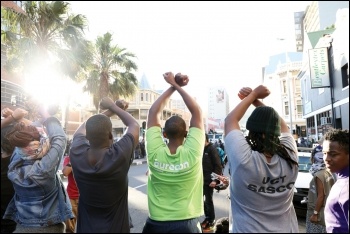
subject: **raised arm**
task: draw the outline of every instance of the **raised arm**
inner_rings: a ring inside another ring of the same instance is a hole
[[[177,90],[182,97],[184,101],[192,116],[191,119],[189,128],[190,127],[195,127],[204,130],[204,125],[203,120],[202,111],[200,107],[193,97],[192,97],[181,87],[187,85],[189,79],[187,75],[183,75],[179,73],[175,76],[177,76],[179,81],[175,81],[175,78],[173,74],[174,73],[168,72],[163,75],[166,81],[176,90]]]
[[[8,108],[4,108],[1,112],[1,114],[4,118],[1,122],[1,128],[5,127],[15,122],[23,122],[27,125],[29,125],[33,122],[29,120],[25,118],[24,118],[28,113],[27,111],[21,108],[18,108],[14,111]]]
[[[238,97],[242,100],[250,94],[253,90],[251,88],[247,87],[242,87],[238,94]],[[288,127],[283,118],[280,117],[280,122],[281,132],[285,132],[283,133],[289,132],[289,131]],[[261,106],[265,106],[265,104],[258,99],[255,99],[252,104],[256,107]]]
[[[127,129],[126,133],[131,133],[134,137],[135,144],[138,144],[139,140],[139,137],[140,127],[138,123],[135,118],[126,111],[125,111],[128,107],[128,103],[122,100],[119,100],[114,103],[112,99],[105,97],[100,101],[100,105],[103,109],[107,109],[117,115],[127,127]]]
[[[154,126],[158,126],[161,127],[161,115],[164,108],[169,99],[174,92],[176,90],[172,87],[169,87],[166,91],[162,93],[152,105],[149,111],[147,119],[147,128],[150,128]]]
[[[270,94],[270,91],[265,86],[261,85],[258,86],[258,87],[253,90],[249,92],[249,88],[243,88],[244,90],[242,93],[242,89],[239,94],[239,98],[244,97],[244,92],[250,93],[244,98],[243,98],[241,102],[229,113],[225,119],[225,132],[226,136],[230,131],[236,129],[240,130],[239,122],[251,104],[258,105],[264,105],[259,101],[256,99],[262,99],[266,97]]]

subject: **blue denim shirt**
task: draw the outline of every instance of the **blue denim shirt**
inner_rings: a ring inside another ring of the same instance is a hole
[[[20,155],[17,148],[15,150],[12,156],[8,172],[8,176],[14,185],[15,194],[8,206],[3,218],[7,219],[11,219],[24,226],[39,227],[48,226],[63,222],[66,220],[74,217],[70,201],[64,186],[57,172],[61,160],[66,146],[66,136],[58,119],[51,117],[44,122],[50,141],[50,150],[44,155],[42,159],[34,160],[23,160]]]

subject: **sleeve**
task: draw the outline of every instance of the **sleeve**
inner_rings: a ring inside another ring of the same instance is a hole
[[[65,150],[67,141],[65,133],[58,119],[54,117],[50,117],[43,123],[46,128],[50,141],[50,148],[46,155],[44,155],[44,156],[38,165],[38,166],[42,172],[47,173],[51,176],[55,175],[58,169],[59,163],[61,162],[63,154]]]
[[[219,175],[222,175],[222,166],[220,157],[216,148],[214,147],[216,146],[211,146],[210,149],[211,160],[213,167],[213,172]]]

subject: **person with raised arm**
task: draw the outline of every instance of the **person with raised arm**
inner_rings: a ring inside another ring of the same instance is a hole
[[[232,230],[234,233],[243,232],[253,233],[276,232],[298,232],[298,225],[297,218],[292,201],[294,192],[294,186],[298,173],[298,160],[296,143],[285,122],[272,107],[265,106],[259,99],[265,99],[270,93],[269,89],[262,85],[260,85],[253,90],[249,87],[245,87],[240,90],[238,94],[241,101],[228,115],[225,119],[225,142],[231,176],[230,196],[232,213]],[[239,122],[251,104],[257,106],[247,120],[246,127],[249,131],[248,137],[244,137],[243,133],[240,128]]]
[[[170,86],[154,103],[150,108],[147,121],[146,141],[147,159],[149,168],[147,189],[149,214],[143,229],[143,233],[202,233],[199,218],[204,213],[203,206],[203,183],[202,160],[205,136],[202,112],[200,107],[196,102],[182,87],[188,84],[189,80],[188,76],[180,73],[176,74],[176,81],[173,72],[166,72],[163,76],[165,80]],[[166,120],[163,132],[161,118],[164,108],[171,96],[176,90],[183,99],[192,116],[188,133],[186,130],[186,122],[179,116],[172,116]],[[168,143],[164,142],[163,137],[168,139]]]
[[[92,116],[77,129],[73,136],[70,152],[70,160],[72,168],[74,172],[74,176],[79,192],[78,218],[76,225],[77,233],[129,233],[130,229],[128,201],[128,172],[133,159],[134,150],[139,138],[139,125],[132,115],[125,111],[129,105],[124,100],[118,100],[114,103],[110,98],[106,97],[100,101],[100,109],[107,109],[103,113]],[[122,136],[120,140],[113,142],[112,125],[110,118],[113,114],[117,115],[127,127],[126,133]]]

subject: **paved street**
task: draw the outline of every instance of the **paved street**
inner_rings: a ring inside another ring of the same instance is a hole
[[[141,233],[144,223],[148,217],[147,196],[147,176],[144,174],[147,170],[147,165],[144,160],[140,160],[136,159],[138,160],[134,160],[133,164],[130,169],[129,174],[129,209],[133,222],[134,228],[131,229],[131,233]],[[228,190],[225,190],[218,193],[214,192],[214,198],[215,210],[217,219],[223,217],[229,217],[230,202],[227,198]],[[299,233],[305,233],[305,217],[298,215]],[[67,179],[64,177],[63,181],[66,186],[67,183]],[[200,217],[200,221],[204,220],[204,216]],[[297,214],[300,213],[297,209]]]

